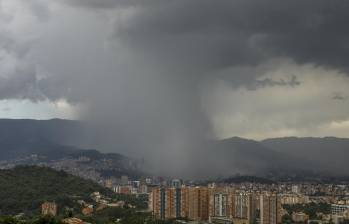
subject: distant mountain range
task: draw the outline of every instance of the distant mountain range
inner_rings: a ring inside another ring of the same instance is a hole
[[[349,139],[345,138],[328,137],[320,138],[316,138],[308,137],[304,138],[290,137],[267,139],[261,142],[262,145],[269,148],[275,152],[282,153],[288,157],[291,157],[303,163],[296,163],[295,165],[305,166],[309,163],[314,170],[318,170],[328,174],[332,174],[344,176],[349,176]]]
[[[332,175],[349,176],[349,139],[331,137],[321,138],[301,138],[291,137],[268,139],[261,141],[250,140],[237,137],[223,140],[202,142],[196,149],[188,150],[188,157],[194,158],[188,170],[193,177],[197,174],[202,177],[219,175],[230,176],[238,173],[242,174],[263,176],[278,175]],[[86,127],[82,122],[57,119],[44,121],[30,120],[20,120],[0,119],[0,161],[27,157],[33,154],[37,154],[46,160],[58,160],[62,158],[77,158],[86,156],[94,160],[113,159],[116,170],[124,172],[131,169],[133,173],[137,167],[133,161],[125,156],[115,153],[104,154],[94,150],[84,150],[79,147],[86,145]]]
[[[10,168],[19,165],[42,165],[64,170],[73,174],[98,181],[103,177],[127,175],[133,177],[138,177],[143,173],[139,169],[138,161],[132,159],[117,153],[102,153],[94,149],[82,149],[76,146],[70,145],[79,145],[79,138],[83,135],[84,127],[80,122],[74,121],[56,119],[44,121],[34,120],[22,120],[0,119],[0,168]]]
[[[39,142],[43,140],[49,142],[53,142],[58,144],[67,145],[73,145],[77,146],[84,134],[83,129],[84,131],[83,124],[77,121],[65,120],[60,119],[44,120],[16,119],[0,119],[0,145],[2,149],[0,152],[0,158],[4,158],[11,150],[3,151],[7,149],[3,147],[1,142],[13,142],[18,141],[19,143],[24,142]],[[9,154],[10,157],[12,154]]]
[[[349,165],[348,161],[349,155],[349,139],[344,139],[331,137],[321,138],[298,138],[294,137],[282,138],[268,139],[261,141],[250,140],[237,137],[233,137],[225,140],[207,142],[198,149],[196,153],[202,154],[198,163],[201,171],[207,170],[212,172],[212,175],[233,176],[237,174],[246,175],[254,175],[268,177],[279,176],[277,177],[316,176],[349,176]]]

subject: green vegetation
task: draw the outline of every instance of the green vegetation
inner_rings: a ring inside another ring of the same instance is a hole
[[[330,204],[326,203],[310,203],[308,204],[303,204],[287,205],[283,205],[283,208],[286,209],[289,214],[291,214],[294,212],[303,212],[308,215],[310,219],[314,219],[318,218],[316,213],[330,214],[331,210],[331,208]]]
[[[285,214],[282,218],[282,223],[285,224],[292,224],[293,223],[292,218],[289,214]]]
[[[46,201],[55,201],[59,207],[72,207],[76,206],[74,202],[79,199],[90,201],[90,193],[97,191],[106,196],[116,196],[113,192],[91,181],[74,176],[62,171],[56,171],[49,168],[29,166],[22,166],[9,170],[0,170],[0,214],[5,215],[14,215],[20,213],[33,214],[37,213],[42,203]]]
[[[41,216],[30,218],[17,218],[9,216],[3,216],[5,217],[0,217],[0,224],[62,224],[61,220],[58,218],[47,216]]]
[[[62,219],[74,216],[86,222],[99,224],[106,223],[114,223],[117,221],[121,224],[167,224],[176,223],[173,221],[154,221],[150,213],[144,212],[139,212],[139,210],[144,210],[147,206],[147,195],[141,195],[138,196],[117,194],[91,181],[80,178],[66,173],[62,171],[56,171],[49,168],[30,166],[21,166],[10,170],[0,170],[0,216],[0,224],[58,224],[62,223]],[[76,202],[79,200],[94,204],[91,200],[90,194],[97,191],[103,195],[109,197],[113,201],[125,201],[125,208],[107,208],[95,212],[89,216],[85,216],[80,213],[82,207]],[[41,204],[46,201],[55,201],[58,206],[59,216],[55,217],[51,217],[47,216],[43,217],[39,215]],[[13,216],[22,213],[20,216]]]
[[[153,220],[150,213],[145,213],[137,212],[136,210],[132,209],[113,208],[109,208],[96,213],[92,216],[88,216],[76,217],[86,222],[96,224],[110,224],[114,223],[125,224],[175,224],[178,223],[174,220]],[[9,216],[4,217],[0,217],[0,224],[62,224],[62,218],[60,217],[41,216],[17,218]]]
[[[115,223],[116,221],[120,221],[117,223],[124,224],[172,224],[177,223],[173,220],[168,220],[164,221],[160,220],[153,220],[151,213],[145,212],[139,212],[134,209],[112,208],[108,208],[95,213],[93,214],[95,215],[88,217],[80,217],[85,221],[91,223],[101,224],[110,223]]]
[[[148,208],[148,195],[144,194],[137,195],[123,194],[117,194],[116,193],[115,200],[120,201],[125,201],[126,205],[125,207],[130,207],[127,205],[131,205],[136,207],[137,209],[144,210]]]

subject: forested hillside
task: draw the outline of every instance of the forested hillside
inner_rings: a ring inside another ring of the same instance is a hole
[[[62,171],[58,171],[48,168],[29,166],[23,166],[8,170],[0,170],[0,214],[16,214],[22,212],[30,213],[37,212],[40,208],[41,203],[45,201],[54,201],[59,205],[69,206],[73,207],[76,200],[83,199],[88,201],[91,193],[98,191],[104,195],[109,196],[114,196],[113,192],[91,181],[80,178],[66,173]]]

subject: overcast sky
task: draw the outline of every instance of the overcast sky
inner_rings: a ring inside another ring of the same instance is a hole
[[[158,148],[170,145],[174,148],[184,148],[190,138],[225,138],[236,136],[258,139],[285,136],[332,136],[349,137],[349,13],[349,2],[341,0],[312,0],[306,1],[284,0],[175,0],[0,0],[0,116],[8,118],[25,118],[46,119],[55,117],[87,120],[108,128],[110,136],[118,135],[122,139],[138,137],[140,144],[154,144],[154,139],[161,139]]]

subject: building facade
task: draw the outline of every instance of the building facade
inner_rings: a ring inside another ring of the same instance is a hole
[[[52,202],[46,202],[41,205],[41,208],[42,212],[41,210],[42,215],[46,215],[55,216],[57,215],[57,207],[56,203]]]
[[[248,224],[253,223],[256,217],[256,203],[255,194],[250,192],[239,191],[239,192],[234,193],[233,198],[233,207],[232,218],[233,216],[235,222],[233,223],[246,223]]]
[[[280,198],[276,193],[272,193],[266,192],[260,195],[260,223],[263,224],[277,224],[281,223],[281,207]]]
[[[222,188],[216,187],[191,187],[184,186],[180,187],[157,187],[152,190],[150,202],[154,217],[158,219],[185,218],[197,221],[208,221],[216,223],[229,223],[252,224],[256,219],[256,211],[259,206],[261,209],[261,224],[276,224],[281,222],[280,210],[281,206],[279,198],[276,194],[263,193],[259,199],[257,200],[257,195],[251,192],[241,191],[237,191],[233,188],[227,187]],[[257,205],[257,201],[261,203],[258,207]]]

